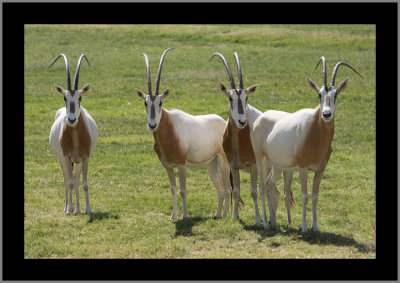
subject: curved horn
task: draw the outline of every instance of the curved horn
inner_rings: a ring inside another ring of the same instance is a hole
[[[338,62],[334,68],[334,70],[332,76],[331,82],[331,86],[334,86],[336,75],[338,70],[341,65],[347,66],[348,67],[354,71],[356,73],[362,78],[363,78],[362,75],[357,72],[353,67],[348,64],[344,62],[339,62],[339,64]]]
[[[62,56],[64,59],[66,67],[67,81],[68,90],[70,91],[71,89],[71,81],[69,67],[68,61],[66,56],[64,56],[66,55],[62,53],[57,56],[57,57],[49,67],[49,68]]]
[[[90,67],[90,64],[85,54],[81,54],[81,55],[78,61],[77,68],[75,73],[74,84],[74,90],[78,90],[79,73],[82,59],[85,58],[87,62],[89,65]]]
[[[159,88],[161,73],[163,63],[166,53],[170,50],[174,48],[167,48],[163,53],[161,57],[159,66],[156,79],[155,94],[155,95],[159,95]]]
[[[239,83],[239,87],[240,89],[244,89],[242,75],[240,63],[238,56],[238,55],[235,51],[234,54],[236,61],[238,72]]]
[[[228,73],[229,78],[231,83],[231,87],[232,89],[236,89],[236,88],[233,78],[232,73],[223,55],[219,53],[215,53],[209,58],[208,62],[210,62],[212,58],[216,55],[220,57],[223,62],[224,65]]]
[[[326,60],[324,56],[321,56],[320,60],[319,60],[317,65],[314,70],[315,71],[319,65],[322,59],[323,65],[323,86],[324,86],[326,90],[328,90],[327,83],[327,79],[326,64]]]
[[[146,67],[147,79],[148,91],[148,95],[152,96],[151,87],[151,80],[149,64],[147,55],[144,53],[141,55],[145,57]]]

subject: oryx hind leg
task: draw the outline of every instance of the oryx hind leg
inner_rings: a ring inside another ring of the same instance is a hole
[[[255,210],[255,224],[257,225],[261,225],[261,217],[259,213],[258,203],[257,196],[258,198],[257,189],[257,182],[258,172],[256,164],[252,164],[250,167],[251,183],[251,188],[250,193],[253,200],[253,202]]]
[[[279,201],[279,192],[277,188],[275,183],[282,173],[282,170],[278,168],[273,166],[271,171],[267,179],[266,186],[266,192],[268,203],[269,210],[270,214],[270,223],[272,227],[276,226],[276,214]]]
[[[293,204],[294,206],[294,200],[291,198],[293,197],[292,193],[291,188],[293,177],[293,171],[285,171],[283,172],[284,186],[284,196],[286,208],[287,209],[288,225],[290,225],[292,224],[291,215],[290,209]]]
[[[218,162],[217,158],[214,158],[207,166],[207,167],[210,177],[214,184],[216,188],[218,197],[218,202],[217,206],[216,217],[221,217],[222,208],[225,197],[224,190],[224,186],[221,178],[219,172],[218,166]],[[224,212],[224,217],[225,215],[225,210]]]

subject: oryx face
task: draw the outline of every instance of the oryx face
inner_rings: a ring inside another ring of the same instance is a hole
[[[320,99],[321,119],[325,122],[329,122],[333,120],[334,116],[335,109],[336,103],[336,98],[340,92],[347,88],[348,84],[349,78],[340,83],[340,84],[336,90],[334,86],[337,73],[340,66],[345,66],[349,68],[362,77],[352,66],[347,63],[343,62],[338,62],[335,66],[333,70],[330,86],[328,88],[327,79],[326,64],[326,60],[324,56],[321,56],[320,60],[314,70],[317,68],[322,60],[323,66],[323,85],[320,89],[310,78],[307,77],[307,82],[311,88],[315,90],[318,94]]]
[[[91,86],[88,84],[85,86],[80,90],[65,90],[61,87],[57,85],[55,85],[55,89],[64,96],[64,99],[66,107],[66,116],[65,121],[68,125],[73,127],[77,125],[80,114],[81,109],[80,104],[82,97],[83,93],[87,92]]]
[[[158,127],[161,119],[162,113],[162,100],[168,96],[169,94],[169,89],[167,89],[160,95],[147,95],[142,92],[141,91],[136,89],[136,92],[138,96],[144,100],[144,104],[146,108],[147,116],[147,122],[148,120],[147,126],[148,130],[153,131],[157,130]]]
[[[307,81],[311,88],[315,90],[318,93],[320,101],[321,119],[325,122],[329,122],[333,120],[336,106],[336,99],[339,93],[347,87],[349,79],[348,78],[344,81],[340,83],[338,89],[335,89],[333,85],[327,88],[326,89],[323,85],[320,89],[311,79],[307,78]]]
[[[236,126],[241,129],[246,127],[247,123],[246,113],[247,99],[247,95],[253,92],[257,89],[258,85],[255,85],[249,88],[245,89],[236,89],[228,90],[226,86],[221,82],[219,82],[220,89],[225,93],[229,100],[229,112],[231,117],[234,121]]]
[[[90,86],[89,84],[85,85],[81,90],[78,90],[79,77],[79,73],[81,64],[83,58],[85,58],[88,64],[90,65],[88,60],[85,54],[81,54],[80,58],[78,60],[77,68],[75,74],[74,84],[74,88],[72,89],[71,79],[70,75],[69,66],[67,58],[62,52],[60,55],[58,55],[51,65],[50,64],[49,69],[59,58],[63,57],[65,62],[66,67],[67,83],[67,90],[65,90],[61,87],[57,85],[54,86],[57,92],[58,92],[64,96],[64,100],[66,105],[66,113],[65,122],[70,126],[74,127],[77,125],[80,114],[81,107],[80,106],[81,99],[83,94],[89,90]]]
[[[144,103],[146,108],[148,124],[147,125],[148,130],[152,131],[156,131],[159,125],[161,119],[162,113],[162,102],[169,94],[169,89],[164,90],[160,96],[159,93],[159,89],[161,76],[161,72],[164,59],[167,52],[174,48],[167,48],[163,53],[160,60],[159,68],[157,74],[155,90],[155,94],[153,96],[151,89],[151,81],[149,64],[147,55],[145,53],[141,54],[145,57],[147,78],[148,91],[148,95],[144,94],[144,93],[137,89],[136,90],[137,95],[144,100]]]
[[[210,57],[209,62],[211,61],[214,56],[218,56],[222,61],[227,71],[230,80],[231,90],[230,90],[221,82],[219,82],[219,86],[222,92],[224,92],[228,98],[230,103],[229,110],[230,116],[234,121],[236,126],[240,129],[245,128],[247,125],[246,109],[247,103],[247,95],[253,92],[257,89],[258,85],[255,85],[245,89],[244,88],[241,69],[238,55],[235,51],[234,54],[238,72],[239,88],[236,88],[232,74],[232,73],[226,60],[221,53],[215,53]]]

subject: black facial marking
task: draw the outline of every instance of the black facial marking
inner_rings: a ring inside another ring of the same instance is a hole
[[[239,96],[238,101],[238,113],[240,114],[244,114],[244,112],[242,102]]]
[[[75,113],[75,103],[74,102],[70,102],[70,113]]]
[[[151,119],[155,119],[155,109],[154,102],[151,106],[151,110],[150,117]]]

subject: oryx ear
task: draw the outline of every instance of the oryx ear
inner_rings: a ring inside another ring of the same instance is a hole
[[[252,93],[256,91],[258,87],[258,84],[254,85],[250,87],[245,90],[246,94],[248,94]]]
[[[170,93],[169,88],[168,88],[164,90],[160,97],[160,99],[161,101],[166,98],[169,94]]]
[[[349,80],[349,78],[346,78],[343,82],[342,81],[336,90],[336,94],[335,94],[336,96],[342,91],[347,88]]]
[[[90,87],[90,84],[85,85],[80,91],[79,89],[79,94],[82,95],[88,91],[89,91]]]
[[[57,85],[54,85],[54,87],[56,90],[56,91],[65,96],[67,92],[66,90],[65,90],[61,87]]]
[[[311,88],[317,92],[318,95],[320,91],[320,89],[315,82],[314,82],[309,78],[307,77],[306,79],[308,84]]]
[[[218,83],[221,91],[225,93],[227,96],[228,98],[230,95],[230,93],[227,87],[226,86],[226,85],[219,81]]]
[[[147,95],[140,91],[141,90],[135,89],[137,95],[144,100],[146,100]]]

